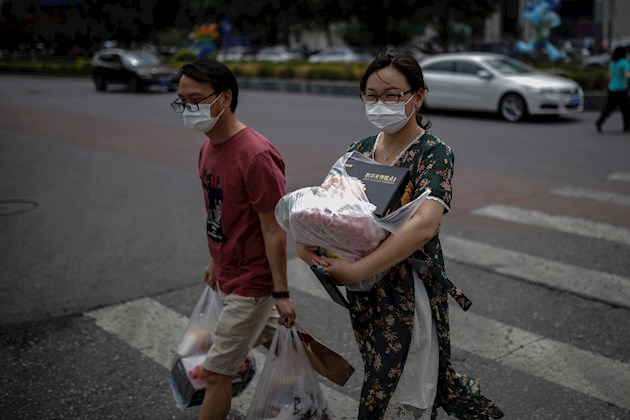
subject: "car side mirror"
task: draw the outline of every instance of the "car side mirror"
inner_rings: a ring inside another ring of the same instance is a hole
[[[488,80],[492,79],[492,74],[486,70],[479,70],[476,74],[479,78],[484,80]]]

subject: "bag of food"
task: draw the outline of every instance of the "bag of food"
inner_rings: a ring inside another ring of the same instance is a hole
[[[323,420],[328,420],[332,418],[322,391],[295,326],[289,329],[279,325],[272,341],[265,364],[248,412],[246,420],[300,420],[304,419]]]
[[[205,394],[206,382],[205,377],[206,373],[203,366],[207,353],[214,341],[214,335],[221,312],[222,306],[218,295],[210,286],[206,285],[195,306],[184,334],[177,348],[175,358],[170,373],[169,381],[177,407],[181,409],[201,404]],[[251,381],[256,371],[255,359],[250,352],[232,379],[232,395],[236,396],[242,392]]]
[[[287,194],[280,199],[275,209],[275,217],[282,228],[293,236],[296,242],[320,247],[324,255],[355,261],[372,252],[390,233],[394,233],[409,220],[430,193],[430,189],[426,189],[417,197],[381,219],[373,214],[376,206],[369,201],[361,181],[347,173],[346,166],[347,159],[376,164],[379,163],[357,152],[348,152],[337,160],[320,186],[302,188]],[[369,290],[381,276],[347,286],[351,290]]]

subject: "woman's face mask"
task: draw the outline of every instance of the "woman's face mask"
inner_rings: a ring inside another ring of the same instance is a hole
[[[405,106],[417,96],[414,94],[405,102],[389,103],[377,102],[373,104],[365,103],[366,115],[369,121],[380,130],[388,134],[392,134],[395,133],[405,126],[406,124],[414,114],[414,111],[408,116],[406,115]]]
[[[224,107],[216,117],[212,117],[210,107],[221,97],[222,92],[216,99],[209,104],[198,104],[199,109],[196,111],[190,111],[186,108],[183,113],[183,118],[185,126],[189,128],[194,129],[203,133],[206,133],[214,127],[225,109]]]

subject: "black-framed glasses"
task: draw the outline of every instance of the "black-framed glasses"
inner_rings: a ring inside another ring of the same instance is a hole
[[[201,99],[196,102],[190,103],[182,102],[178,102],[179,98],[176,99],[170,104],[174,111],[179,113],[183,113],[186,108],[190,112],[197,112],[199,109],[199,104],[206,99],[220,92],[216,91],[212,93]]]
[[[405,92],[395,93],[387,93],[380,95],[374,93],[368,92],[361,92],[360,97],[363,102],[367,104],[375,104],[379,99],[384,103],[393,104],[398,103],[403,96],[407,94],[412,92],[412,90],[409,90]]]

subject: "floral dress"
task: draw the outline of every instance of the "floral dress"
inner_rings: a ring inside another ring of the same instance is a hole
[[[449,293],[465,311],[470,307],[471,301],[446,278],[443,256],[438,234],[409,258],[391,268],[387,274],[367,292],[347,291],[352,326],[363,360],[365,373],[358,418],[362,420],[378,420],[388,417],[386,411],[403,371],[412,339],[416,306],[414,290],[414,270],[425,286],[437,335],[439,353],[437,391],[433,405],[432,418],[437,415],[437,408],[441,407],[447,414],[462,419],[483,419],[504,417],[502,411],[491,401],[482,395],[477,380],[456,373],[451,365],[448,308],[447,298]],[[428,131],[413,141],[395,160],[396,166],[407,167],[410,171],[415,188],[411,200],[420,195],[424,187],[432,189],[429,198],[440,202],[448,213],[452,196],[451,183],[454,157],[450,147]],[[348,150],[362,153],[372,159],[379,136],[375,135],[352,144]]]

